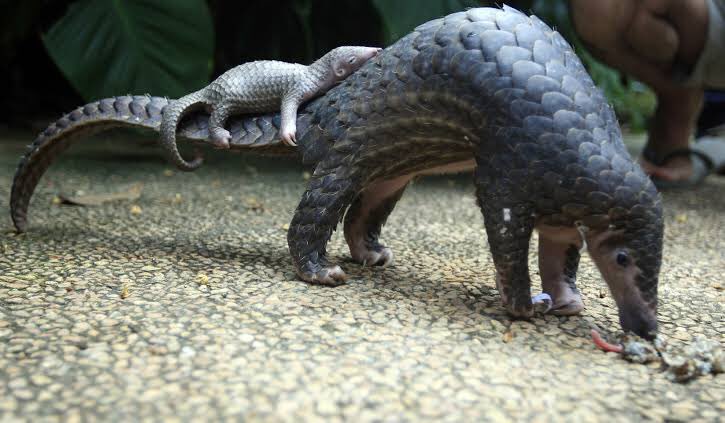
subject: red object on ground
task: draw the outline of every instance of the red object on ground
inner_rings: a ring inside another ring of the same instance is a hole
[[[593,341],[595,345],[604,351],[609,352],[622,353],[623,349],[622,345],[615,345],[611,344],[604,340],[596,330],[592,329],[591,334]]]

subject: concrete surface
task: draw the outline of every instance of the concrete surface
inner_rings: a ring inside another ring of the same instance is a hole
[[[475,205],[470,176],[442,177],[419,180],[406,194],[384,230],[383,240],[396,251],[396,264],[389,269],[365,268],[350,262],[342,235],[336,232],[329,251],[352,278],[346,286],[331,289],[297,282],[287,253],[285,229],[304,187],[303,169],[291,162],[215,154],[199,172],[179,175],[126,134],[78,146],[63,156],[43,179],[31,207],[29,233],[17,236],[12,232],[7,205],[12,174],[23,144],[0,142],[0,421],[114,420],[219,419],[258,421],[419,421],[430,420],[457,421],[716,421],[725,414],[725,376],[707,376],[686,384],[670,383],[656,366],[629,364],[614,354],[597,351],[587,334],[594,325],[610,335],[618,330],[616,308],[591,260],[584,258],[578,277],[587,307],[580,317],[538,317],[530,322],[510,321],[500,306],[480,212]],[[667,221],[665,260],[661,283],[661,331],[674,345],[688,343],[699,333],[722,343],[725,333],[724,295],[725,275],[725,178],[711,178],[696,191],[665,194]],[[89,208],[53,205],[55,194],[120,192],[136,182],[144,182],[141,199]],[[4,134],[27,144],[31,134]]]

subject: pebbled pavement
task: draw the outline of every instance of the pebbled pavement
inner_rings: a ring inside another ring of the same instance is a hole
[[[304,169],[292,162],[209,153],[207,164],[193,174],[176,173],[125,132],[77,146],[52,167],[40,184],[30,211],[29,233],[13,235],[7,205],[15,162],[30,134],[4,134],[0,149],[0,421],[219,419],[223,418],[270,421],[328,420],[455,421],[639,421],[643,419],[678,421],[715,421],[725,413],[725,376],[705,376],[685,385],[669,382],[656,366],[632,364],[596,349],[587,334],[592,326],[612,335],[618,328],[616,307],[591,260],[583,257],[578,278],[587,309],[579,317],[540,316],[529,322],[509,320],[500,305],[481,215],[475,204],[470,175],[421,179],[408,190],[383,231],[383,239],[396,253],[396,264],[388,269],[365,268],[348,261],[348,252],[341,233],[334,234],[329,253],[352,277],[345,287],[334,288],[306,285],[295,278],[286,245],[286,228],[304,187]],[[725,179],[711,177],[703,187],[693,191],[667,193],[665,260],[660,285],[660,322],[662,332],[672,345],[686,344],[699,334],[722,343],[725,338],[725,219]],[[85,208],[53,204],[56,193],[105,193],[121,191],[138,182],[145,183],[140,199]],[[530,259],[535,288],[537,280],[533,243]]]

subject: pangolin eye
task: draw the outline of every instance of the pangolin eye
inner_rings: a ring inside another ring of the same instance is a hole
[[[348,61],[349,64],[354,64],[356,62],[356,58],[357,57],[353,56],[349,58]]]
[[[617,253],[616,260],[617,264],[623,267],[624,267],[628,266],[629,262],[630,262],[629,257],[626,252],[622,251],[621,251]]]

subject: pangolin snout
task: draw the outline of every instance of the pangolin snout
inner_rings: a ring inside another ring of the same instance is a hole
[[[374,57],[380,53],[381,51],[382,53],[382,48],[370,48],[367,59]]]
[[[641,308],[641,305],[625,305],[620,306],[619,313],[620,322],[622,329],[626,332],[631,332],[647,340],[653,340],[657,333],[658,324],[655,316],[650,310]]]

